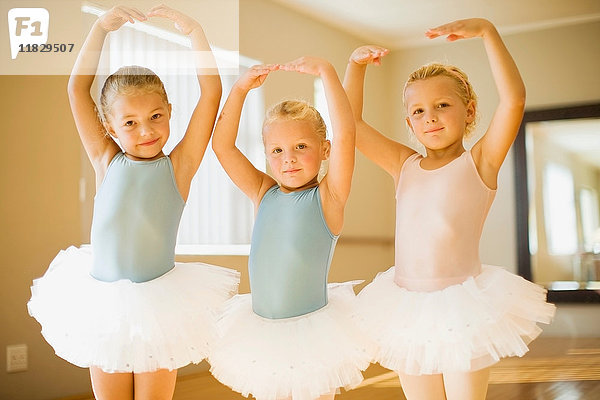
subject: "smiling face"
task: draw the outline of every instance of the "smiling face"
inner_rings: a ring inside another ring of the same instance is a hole
[[[265,151],[273,178],[280,184],[282,191],[287,192],[302,190],[318,184],[317,178],[322,161],[328,158],[330,145],[328,141],[324,140],[315,133],[313,124],[309,121],[303,120],[288,120],[283,119],[273,121],[263,128],[263,140],[265,147]]]
[[[437,150],[449,147],[458,143],[462,146],[462,140],[465,134],[466,126],[474,120],[475,112],[475,106],[471,101],[466,106],[458,93],[455,80],[446,76],[437,76],[412,82],[407,85],[405,92],[405,102],[408,116],[406,121],[418,140],[428,149]]]
[[[154,92],[139,92],[131,94],[115,96],[109,113],[107,115],[106,130],[114,137],[118,139],[125,152],[133,160],[148,160],[163,156],[162,150],[170,134],[169,124],[171,109],[171,105],[165,102],[164,97]]]

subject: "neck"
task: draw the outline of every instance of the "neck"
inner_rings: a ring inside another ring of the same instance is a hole
[[[318,176],[315,176],[315,177],[305,184],[301,186],[297,187],[290,187],[280,184],[280,188],[282,192],[287,193],[301,191],[315,187],[319,185],[318,179]]]
[[[442,149],[436,149],[426,148],[427,159],[428,158],[432,160],[437,160],[441,161],[446,160],[451,160],[460,156],[465,150],[462,141],[454,143],[451,145]]]
[[[124,153],[127,158],[134,161],[152,161],[161,158],[165,156],[162,150],[158,154],[152,157],[148,158],[144,158],[138,157],[129,153],[125,152]]]

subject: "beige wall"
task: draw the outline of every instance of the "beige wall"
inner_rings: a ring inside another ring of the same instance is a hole
[[[32,279],[42,275],[49,262],[59,249],[82,241],[78,186],[81,162],[79,142],[68,106],[65,89],[67,77],[0,76],[3,93],[0,103],[5,116],[2,137],[6,151],[0,162],[1,220],[4,231],[0,247],[4,260],[0,273],[3,288],[0,308],[0,359],[5,359],[6,345],[24,343],[29,346],[29,371],[9,375],[0,367],[0,398],[21,399],[50,399],[89,391],[88,371],[73,366],[55,356],[39,333],[39,325],[27,315],[26,304]],[[595,69],[600,62],[600,54],[593,38],[600,37],[600,24],[590,24],[534,33],[514,35],[506,39],[522,71],[528,88],[528,106],[598,100],[600,84]],[[371,163],[359,156],[345,228],[333,261],[330,280],[371,279],[375,272],[393,263],[393,182]],[[281,62],[306,54],[327,57],[333,64],[342,75],[348,55],[361,41],[267,1],[240,1],[239,49],[242,54],[264,62]],[[482,102],[482,127],[488,120],[496,98],[481,44],[474,41],[393,52],[382,67],[369,71],[365,116],[375,127],[400,139],[405,138],[399,89],[409,70],[432,59],[454,62],[464,67],[472,78]],[[488,220],[481,247],[483,261],[516,269],[512,159],[509,157],[501,173],[498,197]],[[288,96],[312,98],[310,78],[281,72],[270,77],[265,87],[266,105]],[[583,320],[598,312],[598,307],[560,306],[555,334],[582,335],[600,332],[597,326],[590,328]],[[239,268],[243,273],[242,291],[248,291],[245,257],[199,257],[202,261]],[[186,367],[181,373],[195,372],[200,367]]]

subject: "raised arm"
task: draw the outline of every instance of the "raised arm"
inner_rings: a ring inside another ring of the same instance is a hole
[[[333,66],[325,60],[312,57],[303,57],[280,66],[283,70],[299,72],[319,76],[323,82],[332,128],[332,142],[329,159],[328,171],[320,184],[321,198],[323,202],[323,208],[329,228],[336,234],[341,230],[343,222],[343,211],[350,192],[355,160],[355,125],[350,105],[341,83]]]
[[[269,73],[279,68],[277,65],[258,65],[251,68],[239,78],[232,88],[230,93],[224,105],[215,127],[212,143],[212,147],[225,171],[232,180],[253,202],[256,208],[263,195],[269,187],[277,183],[273,178],[255,168],[251,163],[236,146],[236,141],[243,104],[248,93],[251,89],[261,86]]]
[[[127,22],[142,21],[146,20],[145,15],[136,9],[120,6],[116,6],[105,13],[94,23],[79,53],[68,82],[68,92],[70,105],[77,129],[87,154],[96,172],[97,181],[101,181],[105,171],[112,157],[119,151],[119,147],[106,132],[97,112],[96,105],[91,95],[90,91],[98,65],[104,41],[108,32],[116,30]]]
[[[183,138],[170,154],[174,169],[176,180],[182,196],[187,197],[192,179],[196,172],[202,160],[213,130],[222,92],[221,82],[216,62],[201,25],[192,18],[178,11],[162,5],[151,8],[148,14],[149,17],[160,17],[168,19],[174,22],[177,29],[183,34],[190,36],[196,61],[197,76],[200,87],[200,97],[190,119],[187,129]]]
[[[426,34],[430,38],[447,35],[447,40],[452,41],[474,37],[482,37],[499,97],[499,102],[489,126],[485,134],[473,148],[472,153],[481,176],[485,183],[492,187],[496,187],[497,174],[517,134],[522,118],[525,105],[525,87],[517,67],[496,29],[492,23],[484,19],[468,19],[456,21],[430,30]]]
[[[346,71],[343,85],[353,110],[353,114],[356,124],[356,146],[364,155],[391,175],[396,181],[403,163],[415,151],[408,147],[386,137],[363,120],[363,88],[367,66],[371,64],[380,65],[382,58],[390,52],[381,46],[368,45],[357,48],[350,57]]]

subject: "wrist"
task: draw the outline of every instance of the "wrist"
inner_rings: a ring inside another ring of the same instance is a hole
[[[483,27],[481,36],[484,38],[496,35],[499,35],[496,28],[491,22],[487,20],[483,20],[484,27],[483,25]]]
[[[245,96],[246,96],[250,90],[251,89],[246,86],[237,82],[232,86],[231,91],[234,95]]]
[[[195,33],[204,34],[204,32],[201,25],[199,23],[195,22],[195,23],[190,25],[190,29],[188,35],[190,36],[194,34]]]
[[[320,66],[318,70],[319,74],[319,76],[323,77],[332,73],[337,75],[335,69],[331,63],[327,62],[323,62]]]
[[[354,67],[365,68],[367,67],[367,63],[360,63],[351,58],[348,61],[348,65]]]
[[[110,31],[110,30],[105,28],[102,24],[101,20],[99,19],[97,19],[92,26],[92,29],[99,32],[104,33],[102,34],[107,35]]]

